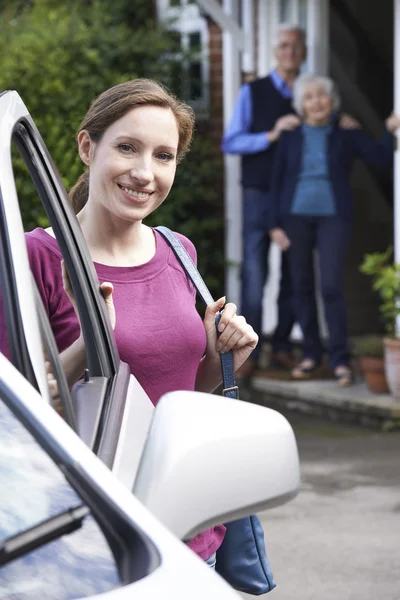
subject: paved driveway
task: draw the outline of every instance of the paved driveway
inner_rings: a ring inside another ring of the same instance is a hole
[[[278,586],[268,597],[274,600],[400,600],[400,433],[382,434],[335,424],[330,424],[299,416],[289,416],[296,431],[302,463],[302,490],[299,496],[289,504],[262,514],[268,552]],[[242,598],[252,598],[244,594]]]

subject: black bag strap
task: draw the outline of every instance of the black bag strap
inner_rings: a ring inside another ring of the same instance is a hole
[[[159,226],[154,228],[167,242],[171,247],[181,264],[187,276],[192,282],[203,301],[207,306],[214,303],[214,300],[204,281],[187,251],[179,239],[169,228],[163,226]],[[229,398],[238,399],[238,389],[234,377],[234,371],[233,354],[231,350],[223,354],[220,354],[223,384],[222,395]],[[218,328],[219,321],[221,317],[221,312],[218,312],[215,320],[217,334],[218,338],[220,334]]]

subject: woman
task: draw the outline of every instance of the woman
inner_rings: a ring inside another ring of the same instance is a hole
[[[273,175],[269,221],[270,236],[283,252],[287,250],[293,287],[296,319],[302,330],[304,341],[304,357],[291,373],[295,379],[307,378],[320,364],[323,350],[319,333],[315,293],[313,258],[314,249],[318,251],[321,289],[329,335],[328,354],[330,365],[340,386],[352,383],[347,340],[347,322],[343,288],[343,275],[351,227],[353,203],[350,181],[351,168],[356,157],[376,166],[390,165],[393,157],[393,137],[387,132],[381,142],[376,142],[361,130],[346,130],[338,127],[334,115],[338,111],[340,99],[332,81],[328,78],[307,74],[296,79],[293,92],[294,107],[303,120],[302,126],[292,132],[284,132],[279,143]],[[400,119],[393,114],[386,122],[387,131],[394,132],[400,125]]]
[[[163,394],[179,389],[211,392],[221,383],[220,353],[233,349],[235,370],[239,368],[257,344],[258,339],[252,328],[238,315],[234,304],[226,304],[222,297],[206,310],[203,324],[195,306],[195,292],[177,259],[163,238],[142,221],[166,199],[173,183],[177,164],[188,150],[192,136],[194,120],[192,109],[177,99],[158,83],[150,80],[138,79],[109,88],[93,102],[79,129],[77,138],[79,154],[87,169],[71,191],[71,199],[97,272],[110,314],[121,359],[125,360],[155,405]],[[66,273],[61,271],[61,256],[57,242],[51,230],[36,229],[26,235],[31,266],[46,306],[69,383],[80,378],[85,367],[85,348]],[[189,542],[190,547],[211,565],[215,565],[215,553],[223,540],[225,528],[220,526],[204,532]],[[180,234],[181,240],[195,262],[197,253],[192,243]],[[215,329],[215,314],[224,308],[219,328],[222,333],[217,341]]]

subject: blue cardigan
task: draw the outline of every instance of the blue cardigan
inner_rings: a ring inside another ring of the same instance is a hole
[[[346,221],[350,221],[353,213],[353,200],[350,182],[351,170],[355,159],[359,158],[369,164],[377,166],[391,166],[393,158],[394,143],[392,134],[386,132],[380,141],[376,141],[362,130],[346,130],[335,124],[328,138],[327,157],[328,169],[335,202],[336,214]],[[274,164],[269,202],[269,229],[282,226],[282,220],[291,214],[292,203],[302,164],[302,148],[303,138],[302,127],[289,132],[283,132],[279,141]]]

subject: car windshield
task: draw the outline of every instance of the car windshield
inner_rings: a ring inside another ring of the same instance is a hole
[[[70,600],[108,591],[121,585],[114,559],[107,543],[97,524],[89,514],[82,522],[82,527],[70,534],[61,536],[41,546],[14,559],[0,567],[0,598],[11,598],[21,600],[55,600]],[[0,563],[5,554],[6,540],[32,527],[73,507],[82,506],[82,501],[65,479],[61,471],[0,399]]]

